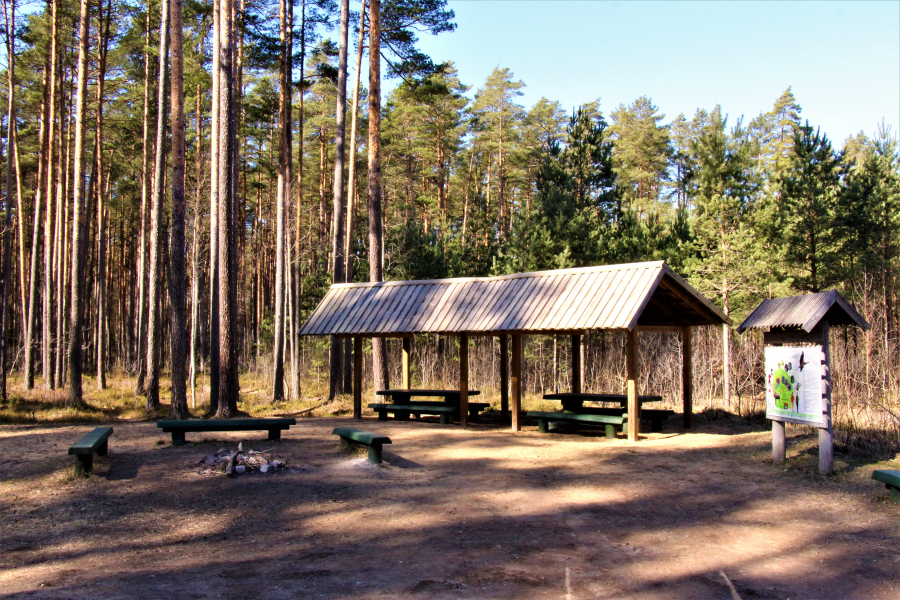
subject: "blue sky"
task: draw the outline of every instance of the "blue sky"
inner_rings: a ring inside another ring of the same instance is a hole
[[[600,97],[604,114],[645,94],[666,114],[666,123],[682,112],[691,117],[697,108],[711,109],[719,103],[732,122],[743,114],[747,120],[770,108],[783,91],[790,85],[810,125],[819,126],[839,147],[846,137],[862,130],[871,135],[882,118],[896,131],[900,121],[900,1],[861,2],[651,2],[450,0],[449,5],[456,13],[457,31],[436,36],[422,35],[420,48],[437,61],[454,60],[463,83],[478,88],[495,66],[510,68],[526,85],[521,103],[529,107],[542,96],[559,101],[567,109]]]

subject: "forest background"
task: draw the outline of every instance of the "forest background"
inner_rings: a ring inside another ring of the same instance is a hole
[[[21,11],[11,2],[2,3],[7,54],[0,160],[5,175],[1,352],[3,405],[39,388],[67,390],[67,406],[83,407],[82,372],[102,390],[108,375],[127,379],[149,412],[160,406],[160,378],[170,378],[173,414],[234,414],[252,393],[239,382],[248,378],[266,403],[340,397],[350,389],[349,342],[300,338],[298,329],[333,282],[473,276],[662,259],[739,323],[762,299],[835,288],[854,303],[873,328],[838,332],[833,335],[836,419],[845,448],[900,449],[897,276],[900,235],[900,149],[895,131],[883,121],[837,145],[806,120],[790,87],[753,119],[732,119],[718,106],[669,120],[648,96],[605,109],[594,99],[572,110],[544,97],[528,107],[520,104],[524,82],[499,65],[482,83],[462,82],[452,62],[436,64],[417,48],[418,35],[452,32],[454,15],[442,0],[373,0],[363,6],[330,0],[252,1],[59,0]],[[735,414],[758,414],[762,406],[762,336],[706,327],[696,341],[695,398]],[[680,401],[679,344],[668,335],[641,336],[642,388]],[[533,336],[527,341],[525,386],[532,394],[567,386],[567,348],[557,339]],[[604,391],[621,388],[624,363],[620,336],[600,333],[584,337],[584,387]],[[453,382],[456,340],[423,335],[415,344],[415,382],[439,387]],[[380,389],[399,379],[399,351],[377,340],[366,348],[365,384]],[[497,340],[473,340],[472,381],[489,396],[497,393]],[[381,73],[395,83],[382,99]],[[17,375],[7,399],[6,373]]]

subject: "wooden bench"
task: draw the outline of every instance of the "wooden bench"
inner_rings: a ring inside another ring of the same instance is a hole
[[[879,481],[884,483],[886,488],[890,491],[891,500],[896,503],[900,503],[900,471],[892,470],[875,470],[872,475],[872,479]]]
[[[575,424],[594,427],[605,427],[607,438],[612,439],[616,438],[616,426],[622,427],[627,421],[627,415],[601,415],[563,412],[551,412],[527,411],[527,417],[537,419],[539,424],[537,429],[542,433],[549,433],[549,423],[553,422]]]
[[[84,473],[91,473],[93,464],[93,454],[95,453],[99,456],[106,456],[108,453],[108,438],[113,434],[113,427],[98,427],[83,437],[69,448],[68,455],[75,455],[75,471],[76,475],[80,475]]]
[[[434,403],[434,405],[418,404],[402,404],[372,403],[367,406],[378,413],[378,419],[383,421],[387,420],[387,413],[393,413],[396,420],[408,420],[411,414],[418,416],[422,414],[436,415],[440,416],[440,423],[445,425],[450,423],[451,417],[457,415],[458,409],[453,406],[440,403]]]
[[[288,430],[291,425],[296,425],[296,418],[262,418],[260,419],[230,419],[190,420],[161,420],[157,422],[157,427],[162,428],[164,432],[171,432],[173,446],[180,446],[185,444],[185,432],[234,431],[245,431],[268,430],[268,440],[279,441],[281,437],[281,430]]]
[[[645,409],[641,408],[639,413],[642,420],[646,419],[651,421],[651,432],[658,432],[662,430],[663,422],[676,412],[668,409]],[[611,416],[617,416],[628,413],[621,408],[584,407],[570,408],[564,405],[564,410],[569,410],[578,414],[587,414]]]
[[[342,448],[347,447],[361,446],[368,448],[368,462],[378,464],[382,463],[382,450],[383,444],[392,444],[391,440],[387,437],[351,428],[335,428],[332,434],[340,436]]]

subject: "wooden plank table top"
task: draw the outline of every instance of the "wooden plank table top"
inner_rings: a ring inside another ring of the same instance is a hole
[[[385,396],[409,398],[414,396],[423,397],[432,397],[455,398],[458,400],[460,394],[460,390],[421,390],[413,389],[409,390],[403,389],[397,389],[395,390],[382,390],[376,391],[376,395]],[[469,390],[467,395],[472,396],[479,395],[481,391],[475,390]]]

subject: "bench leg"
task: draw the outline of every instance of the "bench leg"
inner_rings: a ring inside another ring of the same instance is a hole
[[[382,447],[379,445],[373,445],[368,447],[368,462],[375,464],[379,464],[382,463]]]
[[[611,439],[616,439],[616,426],[612,424],[606,424],[605,427],[606,434],[606,438]]]
[[[900,488],[895,487],[885,484],[885,486],[890,492],[890,497],[892,502],[900,504]]]
[[[108,454],[108,440],[107,438],[100,446],[97,451],[98,456],[107,456]]]
[[[479,411],[476,409],[470,409],[469,412],[469,421],[472,422],[476,422],[478,419],[479,415]]]
[[[663,424],[662,418],[653,418],[651,421],[651,432],[661,432]]]
[[[395,420],[402,421],[408,421],[410,418],[410,413],[406,412],[397,412],[399,413],[395,413]]]
[[[269,429],[268,432],[268,440],[275,441],[281,441],[281,429]]]
[[[388,416],[386,411],[382,410],[378,411],[378,420],[381,421],[386,421],[388,420]]]
[[[75,457],[75,476],[81,476],[86,473],[90,473],[92,470],[93,455],[77,455]]]
[[[440,416],[440,422],[442,425],[446,425],[450,424],[450,415],[447,413],[441,413]]]
[[[172,445],[177,447],[182,446],[186,443],[185,440],[185,431],[172,431]]]
[[[548,433],[549,431],[549,423],[547,419],[542,418],[538,420],[538,431],[541,433]]]

